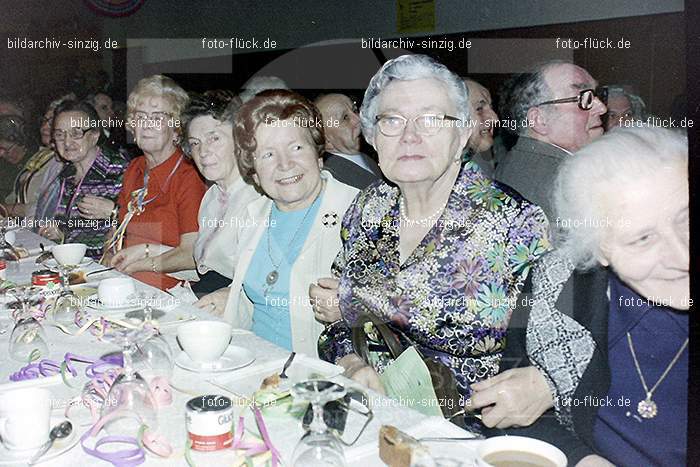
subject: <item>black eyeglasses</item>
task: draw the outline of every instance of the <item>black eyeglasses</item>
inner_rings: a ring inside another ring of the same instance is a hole
[[[67,131],[63,130],[54,130],[52,134],[54,141],[59,142],[64,141],[67,135],[71,137],[71,139],[82,139],[86,133],[96,128],[72,128]]]
[[[596,97],[604,103],[606,100],[606,93],[604,89],[585,89],[579,92],[578,96],[558,99],[542,102],[535,105],[537,106],[567,103],[577,103],[579,108],[582,110],[590,110],[593,106]]]

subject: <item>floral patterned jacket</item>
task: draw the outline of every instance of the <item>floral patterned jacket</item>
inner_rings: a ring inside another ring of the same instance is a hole
[[[333,265],[333,271],[340,279],[339,296],[342,319],[328,326],[319,339],[319,356],[332,363],[352,352],[351,329],[361,313],[371,313],[401,332],[427,355],[438,359],[453,371],[460,394],[468,398],[470,384],[495,375],[498,371],[510,317],[521,288],[534,261],[550,249],[547,237],[548,222],[542,210],[524,199],[508,187],[485,177],[477,165],[470,161],[463,165],[442,215],[411,255],[401,265],[399,257],[399,189],[384,182],[377,182],[361,192],[345,214],[341,230],[343,246]],[[383,371],[382,364],[374,364],[378,371]]]

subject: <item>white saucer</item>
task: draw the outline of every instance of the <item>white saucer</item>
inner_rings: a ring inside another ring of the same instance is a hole
[[[58,262],[57,262],[55,258],[50,258],[43,262],[44,266],[48,267],[50,269],[56,269],[60,266]],[[77,265],[75,266],[79,267],[83,267],[91,264],[95,261],[91,258],[86,257]]]
[[[195,362],[182,350],[175,360],[176,365],[186,370],[197,372],[208,372],[215,373],[234,370],[250,365],[255,359],[252,352],[244,348],[230,345],[219,360],[212,363],[208,363],[204,364]]]
[[[39,459],[39,463],[53,459],[63,454],[71,449],[79,442],[78,429],[77,425],[73,422],[73,429],[70,435],[65,438],[56,440],[51,448]],[[0,465],[10,465],[25,464],[37,453],[38,448],[23,450],[10,450],[4,444],[0,442]],[[66,419],[65,417],[52,415],[50,419],[50,427],[54,427]]]
[[[138,302],[138,300],[132,300],[122,305],[115,306],[111,306],[103,304],[98,299],[93,303],[88,303],[86,306],[87,308],[95,311],[101,313],[122,313],[130,311],[137,310],[142,308]]]

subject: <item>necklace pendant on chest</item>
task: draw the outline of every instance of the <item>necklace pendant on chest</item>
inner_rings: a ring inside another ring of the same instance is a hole
[[[272,270],[274,271],[269,272],[267,276],[266,277],[266,284],[270,286],[275,284],[277,282],[279,274],[278,274],[277,270]]]
[[[637,407],[637,411],[642,418],[649,419],[654,418],[657,414],[657,406],[655,402],[651,399],[648,394],[646,399],[639,401]]]

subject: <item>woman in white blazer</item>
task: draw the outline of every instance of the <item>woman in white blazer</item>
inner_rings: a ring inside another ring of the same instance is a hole
[[[309,287],[321,278],[331,276],[331,266],[341,246],[340,225],[344,213],[359,190],[335,180],[329,172],[321,170],[323,149],[325,142],[322,120],[318,111],[307,99],[291,91],[274,90],[261,93],[241,107],[237,115],[234,131],[238,164],[242,177],[267,195],[248,205],[239,236],[237,255],[238,259],[229,290],[215,293],[199,301],[200,306],[214,305],[227,321],[240,328],[251,329],[258,335],[280,346],[313,356],[317,356],[316,343],[324,324],[318,321],[309,299]]]

